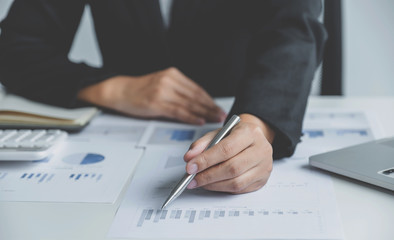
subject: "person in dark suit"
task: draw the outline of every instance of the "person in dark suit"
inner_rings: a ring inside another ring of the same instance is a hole
[[[236,96],[231,112],[240,115],[241,121],[225,139],[206,152],[201,153],[216,132],[211,132],[194,142],[185,156],[187,173],[198,173],[188,188],[203,187],[210,190],[237,193],[243,193],[257,190],[267,182],[271,171],[273,159],[291,156],[300,138],[302,121],[314,71],[320,62],[326,34],[318,19],[321,12],[321,2],[313,0],[275,0],[269,1],[237,0],[202,0],[172,1],[170,17],[163,20],[159,0],[67,0],[15,0],[6,19],[1,23],[0,52],[0,80],[9,91],[34,100],[67,107],[77,106],[81,101],[112,109],[132,116],[148,118],[164,117],[192,124],[203,124],[208,121],[223,121],[227,115],[212,101],[212,96]],[[95,68],[82,63],[71,62],[67,57],[85,5],[89,4],[92,12],[96,33],[103,60],[102,68]]]

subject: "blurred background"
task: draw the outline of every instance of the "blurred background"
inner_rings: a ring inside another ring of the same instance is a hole
[[[334,89],[322,94],[331,95],[360,96],[394,96],[394,1],[390,0],[328,0],[325,4],[325,12],[324,19],[331,31],[330,38],[336,42],[330,44],[330,49],[326,53],[337,53],[326,58],[326,73],[322,73],[320,68],[316,75],[311,93],[318,96],[321,92],[321,77],[329,85],[334,85]],[[89,7],[86,7],[69,56],[72,61],[83,61],[92,66],[100,67],[102,63],[100,54],[96,40]],[[13,0],[0,0],[0,21],[5,17]]]

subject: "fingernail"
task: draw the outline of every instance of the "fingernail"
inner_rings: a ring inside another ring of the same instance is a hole
[[[196,174],[198,170],[198,168],[197,164],[194,163],[190,165],[189,166],[187,170],[188,173],[191,174]]]
[[[196,187],[197,185],[197,184],[196,180],[193,179],[189,184],[187,187],[188,189],[192,189]]]

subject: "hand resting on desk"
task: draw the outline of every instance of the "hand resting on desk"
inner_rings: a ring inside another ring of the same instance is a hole
[[[169,68],[164,70],[141,76],[116,76],[108,79],[102,82],[85,88],[80,91],[78,95],[79,99],[119,111],[129,115],[140,117],[151,118],[164,117],[177,120],[191,124],[202,125],[206,122],[222,122],[226,117],[225,112],[217,106],[213,100],[206,91],[182,73],[177,68]]]

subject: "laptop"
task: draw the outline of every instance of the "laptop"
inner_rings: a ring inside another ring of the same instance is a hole
[[[342,175],[394,191],[394,137],[374,141],[358,145],[353,146],[338,150],[312,156],[309,159],[309,164],[312,166]]]

